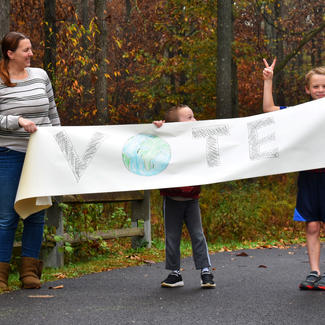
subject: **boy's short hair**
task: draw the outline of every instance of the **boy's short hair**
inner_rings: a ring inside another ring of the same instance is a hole
[[[305,76],[305,82],[307,87],[309,87],[310,83],[310,80],[312,76],[316,74],[321,75],[325,75],[325,66],[321,66],[314,68],[309,71]]]
[[[178,122],[178,111],[183,108],[188,107],[187,105],[182,104],[171,107],[166,113],[165,116],[165,121],[168,122]]]

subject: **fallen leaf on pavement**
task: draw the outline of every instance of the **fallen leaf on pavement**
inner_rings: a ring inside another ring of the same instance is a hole
[[[267,268],[267,266],[263,265],[259,265],[258,268]]]
[[[143,260],[144,263],[148,264],[152,265],[150,264],[155,264],[155,261],[149,260]]]
[[[236,256],[243,256],[247,257],[249,255],[247,253],[243,252],[236,254]]]
[[[64,285],[57,285],[59,286],[49,287],[49,289],[60,289],[64,288]]]
[[[32,298],[52,298],[55,296],[51,295],[30,295],[27,297]]]

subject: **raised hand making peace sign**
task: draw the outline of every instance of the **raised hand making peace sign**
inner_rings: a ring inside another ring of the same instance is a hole
[[[266,80],[272,80],[273,76],[273,73],[274,67],[276,63],[276,58],[275,58],[272,63],[270,67],[268,63],[265,58],[264,60],[263,58],[264,65],[265,63],[265,68],[263,70],[263,79]]]

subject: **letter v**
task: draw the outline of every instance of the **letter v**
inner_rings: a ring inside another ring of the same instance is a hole
[[[98,150],[103,138],[104,138],[104,134],[98,132],[94,133],[81,159],[76,151],[70,138],[68,134],[64,131],[61,131],[54,135],[54,137],[66,159],[78,183],[80,179]]]

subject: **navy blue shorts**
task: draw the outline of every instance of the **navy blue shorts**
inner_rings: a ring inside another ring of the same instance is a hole
[[[313,221],[321,221],[325,222],[325,172],[304,171],[299,173],[298,182],[298,191],[297,195],[296,208],[294,214],[294,220],[299,221],[304,221],[308,222]]]

